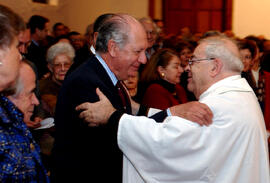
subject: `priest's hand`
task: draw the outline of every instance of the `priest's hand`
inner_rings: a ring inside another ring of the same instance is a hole
[[[194,122],[197,123],[202,126],[203,125],[209,126],[212,122],[213,114],[209,107],[206,105],[202,103],[195,101],[194,102],[190,102],[183,104],[177,105],[170,108],[170,110],[173,116],[178,116]]]
[[[80,118],[84,119],[85,122],[89,123],[88,126],[92,126],[90,127],[102,125],[107,123],[109,118],[113,112],[117,111],[116,110],[112,105],[105,95],[104,95],[97,87],[96,92],[99,97],[100,101],[93,103],[86,102],[79,105],[76,108],[77,111],[82,111],[79,115]]]

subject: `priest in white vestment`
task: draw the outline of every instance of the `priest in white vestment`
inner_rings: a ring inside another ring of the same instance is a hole
[[[239,183],[270,183],[267,138],[263,116],[255,94],[245,79],[240,76],[243,65],[240,59],[238,50],[235,44],[227,38],[219,37],[210,37],[201,41],[194,52],[194,57],[189,61],[189,65],[185,68],[189,72],[188,87],[195,95],[199,101],[208,105],[214,114],[213,123],[209,126],[200,126],[197,124],[179,117],[172,116],[168,117],[162,124],[146,117],[141,117],[124,114],[112,108],[102,94],[100,103],[92,104],[91,108],[93,112],[88,115],[101,115],[99,116],[92,116],[91,122],[107,121],[100,118],[118,118],[119,120],[117,135],[118,144],[124,155],[123,176],[123,183]],[[100,110],[101,104],[103,110]],[[96,112],[99,108],[99,113]]]

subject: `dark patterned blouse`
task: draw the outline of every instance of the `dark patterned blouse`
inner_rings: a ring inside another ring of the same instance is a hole
[[[17,183],[23,182],[32,183],[39,182],[41,183],[50,181],[46,173],[46,171],[41,161],[40,154],[40,149],[34,140],[31,133],[23,121],[23,115],[10,100],[1,94],[0,95],[0,182]]]

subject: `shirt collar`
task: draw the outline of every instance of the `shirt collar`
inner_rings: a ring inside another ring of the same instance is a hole
[[[32,42],[37,46],[39,46],[39,43],[33,39],[32,38]]]
[[[118,80],[113,72],[111,71],[106,63],[97,52],[95,55],[98,60],[106,71],[112,81],[114,86],[116,85]]]
[[[94,55],[96,54],[95,49],[93,46],[94,45],[91,45],[90,50]]]
[[[200,101],[207,96],[213,93],[219,93],[219,94],[231,91],[232,91],[251,92],[252,90],[248,84],[246,80],[239,75],[235,75],[233,76],[227,77],[215,83],[211,86],[204,92],[203,92],[199,98],[199,102]]]

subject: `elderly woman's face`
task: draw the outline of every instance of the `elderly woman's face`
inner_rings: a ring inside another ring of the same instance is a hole
[[[58,81],[63,81],[68,70],[72,64],[72,63],[71,59],[66,55],[64,54],[60,54],[56,56],[51,65],[50,69],[52,73],[53,78]]]
[[[17,79],[18,74],[21,57],[21,56],[17,48],[18,42],[17,38],[15,38],[15,39],[9,48],[0,49],[0,60],[2,64],[0,66],[0,75],[1,79],[0,84],[0,91],[1,91],[6,88],[12,86],[12,84],[14,84],[16,77]]]

